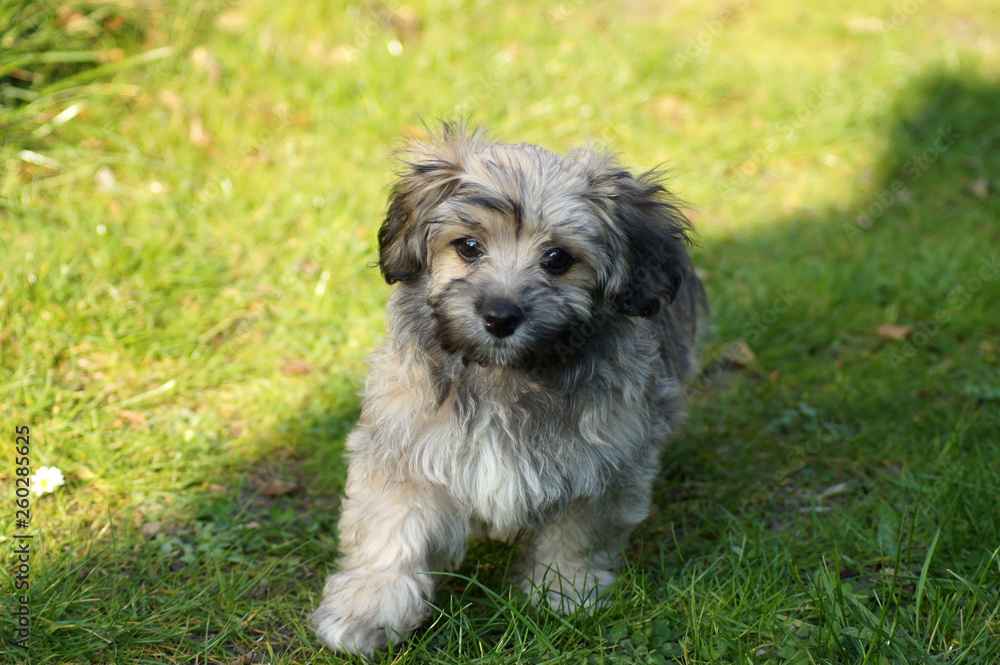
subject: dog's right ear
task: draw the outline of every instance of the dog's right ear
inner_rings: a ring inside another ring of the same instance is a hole
[[[427,263],[427,222],[435,208],[454,193],[461,183],[468,154],[483,143],[483,132],[477,131],[467,134],[465,127],[458,124],[444,123],[439,133],[426,142],[415,141],[402,151],[404,167],[390,193],[387,215],[378,232],[379,250],[379,267],[388,284],[415,279],[425,270]]]

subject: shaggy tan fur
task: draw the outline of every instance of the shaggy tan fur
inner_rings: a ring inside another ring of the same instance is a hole
[[[411,634],[426,617],[434,590],[432,573],[460,563],[468,536],[481,527],[499,537],[525,532],[522,587],[563,613],[594,604],[614,581],[614,569],[630,530],[647,516],[660,452],[680,416],[684,381],[694,372],[694,326],[704,295],[687,253],[689,227],[654,172],[634,177],[606,153],[587,149],[564,157],[529,144],[507,144],[446,124],[438,137],[410,145],[379,236],[381,270],[388,283],[398,283],[387,304],[387,339],[372,359],[360,422],[347,441],[350,468],[340,525],[340,570],[329,577],[312,621],[321,640],[334,649],[367,655]]]

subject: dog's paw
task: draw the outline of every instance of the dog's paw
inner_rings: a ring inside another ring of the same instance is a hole
[[[523,576],[519,585],[531,598],[533,605],[544,601],[552,610],[565,615],[573,614],[579,610],[591,613],[605,602],[604,594],[611,587],[615,580],[615,574],[608,570],[576,569],[566,566],[558,571],[552,568],[536,569],[533,580]]]
[[[371,658],[376,650],[385,650],[390,642],[396,644],[410,635],[419,625],[427,614],[429,609],[423,598],[418,580],[411,576],[391,576],[365,573],[361,571],[339,572],[329,577],[325,586],[323,599],[310,619],[320,640],[335,650]]]

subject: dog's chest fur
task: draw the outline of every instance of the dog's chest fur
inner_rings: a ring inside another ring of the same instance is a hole
[[[398,348],[376,354],[367,390],[362,426],[348,444],[355,458],[362,457],[398,479],[417,479],[443,487],[469,516],[484,522],[496,531],[510,533],[558,515],[577,499],[600,500],[655,468],[659,448],[678,409],[679,382],[667,376],[651,339],[637,336],[611,360],[594,363],[559,374],[557,387],[534,375],[516,370],[457,365],[446,379],[434,370],[432,360],[417,344],[401,355]],[[400,368],[400,355],[413,359]]]

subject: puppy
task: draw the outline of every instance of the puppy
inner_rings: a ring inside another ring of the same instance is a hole
[[[593,605],[615,580],[614,568],[630,531],[647,516],[661,448],[681,417],[683,382],[695,372],[694,333],[704,292],[688,258],[689,225],[654,173],[633,176],[606,153],[586,149],[564,157],[530,144],[507,144],[447,123],[433,139],[410,145],[379,234],[380,270],[388,283],[397,284],[388,301],[386,341],[372,358],[360,421],[347,440],[349,472],[339,526],[341,569],[329,577],[312,622],[320,639],[334,649],[367,656],[410,635],[427,616],[435,588],[432,573],[460,564],[468,536],[484,528],[492,535],[526,534],[520,585],[535,598],[566,614]]]

